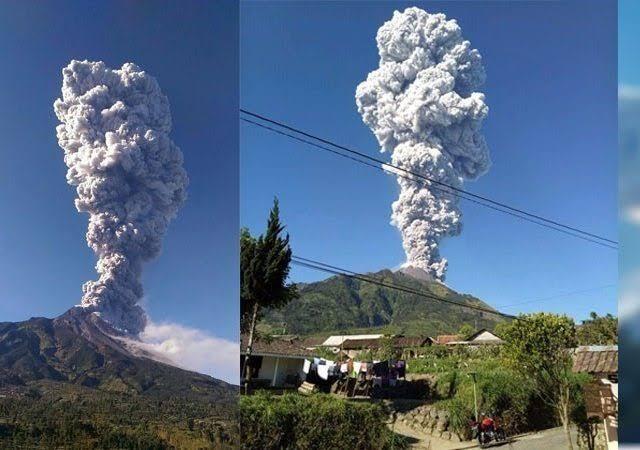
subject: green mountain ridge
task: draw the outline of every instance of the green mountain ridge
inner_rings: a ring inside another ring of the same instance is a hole
[[[267,311],[260,325],[262,332],[283,332],[304,335],[373,331],[384,333],[431,336],[457,332],[464,323],[477,328],[492,328],[504,319],[499,315],[467,308],[359,280],[338,275],[319,282],[298,284],[300,297],[282,308]],[[439,282],[397,271],[385,269],[366,275],[390,285],[402,286],[464,305],[471,305],[495,311],[491,306],[474,296],[459,293]]]

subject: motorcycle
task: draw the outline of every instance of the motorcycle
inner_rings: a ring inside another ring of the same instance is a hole
[[[477,439],[480,446],[482,448],[501,443],[506,441],[506,435],[503,429],[492,419],[486,423],[482,423],[485,421],[476,422],[475,420],[471,422],[472,438]]]

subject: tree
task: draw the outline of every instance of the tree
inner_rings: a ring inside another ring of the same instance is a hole
[[[240,258],[241,272],[241,330],[249,334],[244,364],[245,382],[245,394],[251,378],[251,372],[248,367],[253,345],[256,325],[262,314],[264,308],[276,308],[281,307],[297,297],[297,290],[295,285],[287,282],[289,274],[292,253],[289,243],[289,234],[283,235],[285,227],[280,221],[278,200],[274,198],[274,203],[270,213],[265,233],[257,238],[252,237],[248,229],[243,229],[240,236],[241,250]]]
[[[590,312],[590,319],[584,320],[581,325],[577,328],[577,337],[580,345],[616,345],[618,342],[618,319],[612,315],[600,316],[594,312]]]
[[[476,331],[474,327],[468,323],[464,323],[460,328],[458,332],[458,334],[464,337],[465,339],[470,336]]]
[[[532,380],[541,399],[551,406],[556,411],[567,437],[569,449],[573,449],[570,433],[570,420],[572,399],[576,391],[576,377],[572,371],[572,349],[577,345],[575,324],[569,317],[546,313],[536,313],[538,314],[522,315],[501,331],[505,340],[504,353],[508,362],[514,369]]]

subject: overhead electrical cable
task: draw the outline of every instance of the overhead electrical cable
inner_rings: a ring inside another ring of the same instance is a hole
[[[274,125],[281,129],[243,117],[239,118],[245,122],[314,147],[387,173],[391,173],[414,182],[419,182],[423,180],[424,184],[430,188],[450,193],[460,198],[477,204],[550,229],[557,231],[606,247],[616,250],[618,242],[544,217],[461,189],[394,165],[360,152],[300,130],[283,123],[241,108],[242,113],[269,124]],[[313,141],[314,140],[340,150],[338,151]],[[406,176],[398,172],[410,175]],[[371,161],[377,163],[372,165]],[[340,151],[350,153],[345,154]]]
[[[448,192],[460,198],[468,201],[515,217],[583,240],[591,242],[598,245],[617,250],[617,247],[579,234],[573,233],[567,230],[549,225],[549,224],[540,222],[525,216],[520,215],[508,210],[504,210],[496,207],[468,197],[456,192],[452,192],[446,188],[430,185],[428,181],[419,180],[397,173],[393,174],[413,182],[420,182],[432,189]],[[240,118],[243,121],[302,142],[311,146],[316,147],[336,155],[362,164],[369,167],[380,171],[386,174],[391,173],[386,169],[378,165],[367,162],[323,146],[276,129],[245,118]]]
[[[503,305],[499,305],[498,308],[507,308],[526,304],[542,302],[559,298],[581,294],[587,293],[594,292],[608,288],[615,287],[615,284],[609,284],[585,289],[571,291],[558,294],[541,298],[526,300],[521,302]]]

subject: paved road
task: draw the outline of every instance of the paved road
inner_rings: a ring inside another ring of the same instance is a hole
[[[489,447],[493,449],[516,450],[566,450],[568,447],[565,433],[562,427],[558,427],[535,433],[515,438],[512,442],[499,446]],[[574,448],[577,448],[575,429],[572,433]],[[481,447],[475,446],[463,446],[457,448],[474,449],[478,449]]]
[[[560,427],[546,430],[541,432],[533,433],[515,438],[511,442],[498,446],[489,447],[492,449],[509,450],[567,450],[566,438],[563,429]],[[431,437],[431,436],[417,432],[401,424],[397,424],[394,431],[408,437],[411,443],[411,449],[430,450],[456,450],[460,449],[471,450],[480,448],[473,442],[469,442],[455,443],[448,441]],[[575,429],[572,433],[575,448],[577,449]]]

